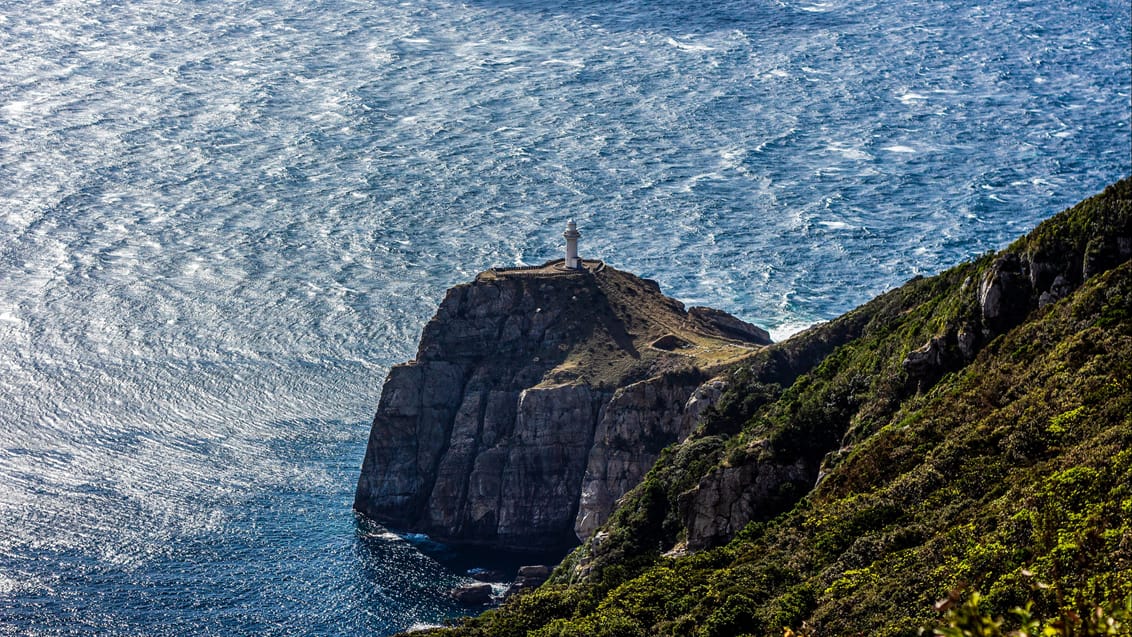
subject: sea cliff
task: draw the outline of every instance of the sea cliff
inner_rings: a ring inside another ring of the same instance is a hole
[[[575,544],[605,522],[618,499],[639,482],[664,447],[685,437],[701,411],[720,393],[723,382],[712,375],[749,356],[771,341],[766,332],[715,309],[690,308],[662,294],[656,283],[593,261],[578,271],[563,271],[553,262],[538,268],[490,270],[450,290],[424,329],[415,359],[390,370],[376,413],[356,493],[355,510],[397,530],[422,532],[442,541],[516,549],[560,548]]]

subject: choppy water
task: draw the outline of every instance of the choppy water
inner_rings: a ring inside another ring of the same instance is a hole
[[[557,255],[566,218],[579,220],[583,254],[655,278],[678,299],[728,310],[781,334],[838,314],[918,273],[930,273],[1008,242],[1043,218],[1130,172],[1130,10],[1127,2],[786,2],[463,2],[114,2],[0,0],[0,634],[379,635],[458,613],[443,597],[458,575],[382,529],[358,530],[349,507],[371,415],[388,365],[411,357],[419,331],[447,287],[493,265],[535,263]]]

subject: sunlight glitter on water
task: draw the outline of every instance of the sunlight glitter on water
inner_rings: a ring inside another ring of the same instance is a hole
[[[172,3],[0,2],[0,333],[0,614],[13,619],[0,634],[115,625],[116,634],[384,633],[458,612],[443,597],[454,575],[398,539],[358,535],[349,506],[371,416],[388,366],[412,357],[418,335],[446,288],[494,265],[540,262],[558,255],[562,223],[576,217],[583,232],[582,253],[658,280],[666,292],[690,303],[717,306],[768,328],[777,339],[838,314],[919,273],[928,274],[1007,242],[1045,217],[1129,172],[1128,3],[1094,3],[1087,9],[1002,1],[973,7],[923,1],[896,12],[857,3],[579,3],[553,8],[530,2],[412,3],[301,2]]]

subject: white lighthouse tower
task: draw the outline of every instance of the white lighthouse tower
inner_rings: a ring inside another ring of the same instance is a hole
[[[566,229],[563,234],[566,240],[565,267],[571,269],[580,269],[582,265],[578,255],[577,242],[581,235],[577,229],[576,224],[573,220],[569,220]]]

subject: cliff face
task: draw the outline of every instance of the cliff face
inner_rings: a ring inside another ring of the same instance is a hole
[[[423,532],[442,540],[516,548],[542,548],[572,544],[605,521],[618,498],[637,483],[665,446],[687,434],[695,413],[711,395],[710,387],[690,401],[710,369],[750,356],[756,344],[770,342],[765,333],[721,312],[697,308],[686,312],[681,304],[661,294],[654,283],[592,262],[585,272],[570,274],[545,270],[484,272],[475,282],[451,288],[423,333],[415,360],[391,369],[377,409],[355,498],[356,510],[396,529]]]
[[[619,498],[639,483],[664,447],[687,436],[700,413],[717,399],[725,383],[721,378],[697,386],[702,377],[696,373],[666,374],[619,389],[606,406],[595,433],[582,483],[578,514],[574,528],[579,539],[587,538],[608,519]]]

